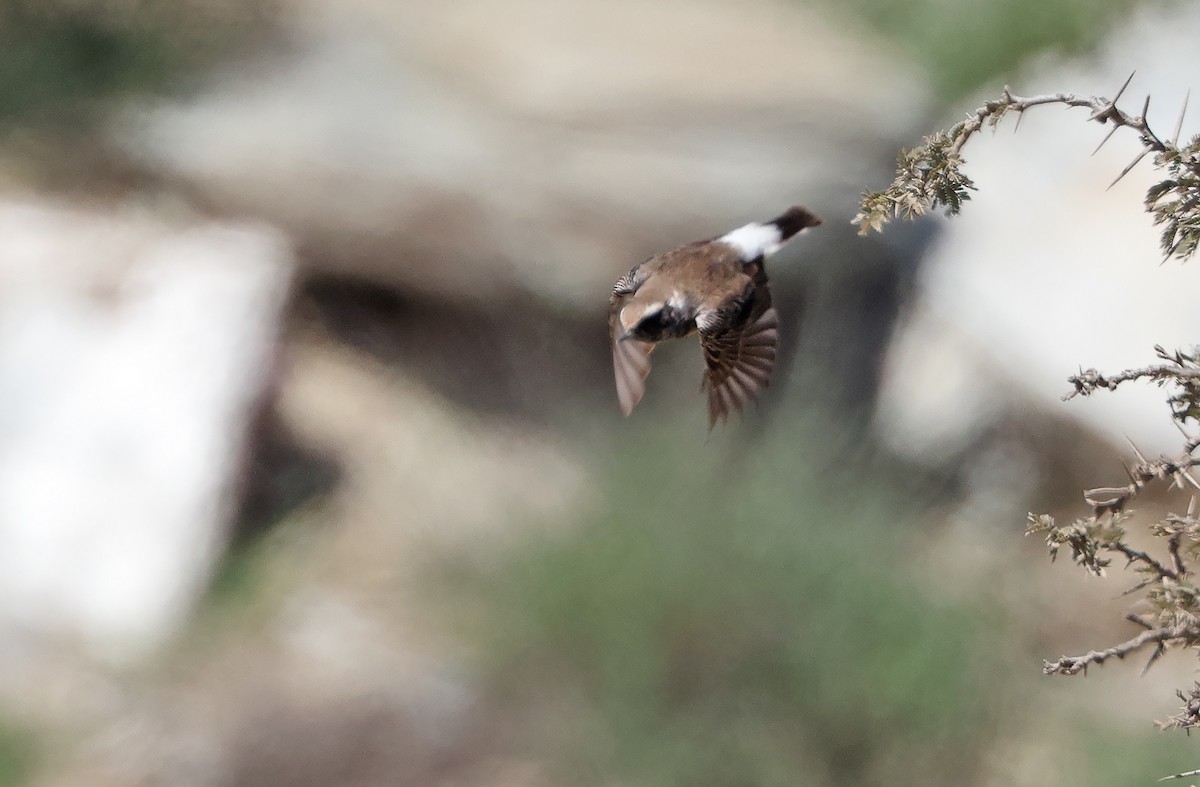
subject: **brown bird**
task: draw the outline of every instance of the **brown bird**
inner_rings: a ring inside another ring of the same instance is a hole
[[[644,395],[644,381],[650,370],[649,356],[658,342],[698,332],[707,367],[700,390],[708,392],[709,429],[728,418],[731,408],[741,412],[746,402],[768,385],[776,356],[778,321],[767,284],[764,259],[779,250],[790,238],[822,221],[806,208],[796,206],[769,222],[751,223],[713,239],[690,244],[649,258],[616,281],[610,301],[610,328],[617,393],[622,412],[628,416]]]

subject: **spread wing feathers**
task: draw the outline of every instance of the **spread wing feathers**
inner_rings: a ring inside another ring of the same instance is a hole
[[[644,381],[651,369],[649,356],[654,347],[653,343],[632,339],[620,339],[620,325],[619,316],[621,309],[640,284],[639,265],[620,278],[615,284],[610,302],[609,318],[615,380],[619,403],[623,414],[628,416],[643,397],[645,389]]]
[[[708,367],[701,388],[708,391],[709,429],[727,419],[731,410],[742,411],[747,400],[755,400],[760,390],[768,386],[771,373],[775,362],[778,339],[778,323],[775,308],[767,308],[755,320],[744,326],[702,336],[701,344]]]
[[[653,343],[632,339],[621,340],[613,336],[613,362],[619,403],[623,414],[628,416],[643,397],[645,389],[644,381],[650,371],[651,366],[649,356],[654,347]]]

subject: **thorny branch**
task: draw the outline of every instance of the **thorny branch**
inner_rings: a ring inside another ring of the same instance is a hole
[[[1189,353],[1181,351],[1169,352],[1157,345],[1155,350],[1159,359],[1166,362],[1165,364],[1124,371],[1113,375],[1104,375],[1094,369],[1083,371],[1067,379],[1075,388],[1062,398],[1068,400],[1077,396],[1088,396],[1101,389],[1114,390],[1122,383],[1134,380],[1147,379],[1161,386],[1172,384],[1177,389],[1168,399],[1175,421],[1182,425],[1188,420],[1200,422],[1200,409],[1195,405],[1200,399],[1200,348]],[[1200,446],[1200,439],[1189,439],[1185,447],[1189,454]]]
[[[1093,519],[1108,514],[1118,514],[1144,487],[1156,480],[1171,480],[1176,486],[1198,485],[1186,471],[1200,464],[1200,459],[1189,454],[1173,459],[1164,457],[1154,460],[1146,460],[1143,456],[1137,464],[1126,469],[1131,483],[1121,487],[1102,487],[1084,491],[1084,499],[1093,509]],[[1130,561],[1153,562],[1145,554],[1123,546],[1113,547],[1127,556]],[[1159,572],[1169,576],[1169,571],[1164,568]],[[1160,566],[1153,564],[1157,571]]]
[[[1160,778],[1158,781],[1160,782],[1200,775],[1200,770],[1193,770],[1191,771],[1183,772]],[[1155,722],[1161,728],[1172,726],[1169,722],[1165,723],[1161,722]],[[1180,695],[1182,697],[1181,692]]]
[[[1193,727],[1200,726],[1200,683],[1196,683],[1186,695],[1182,690],[1177,690],[1176,695],[1183,703],[1180,712],[1162,722],[1155,722],[1160,729],[1177,728],[1188,730]],[[1200,771],[1193,771],[1185,774],[1180,774],[1162,779],[1159,781],[1186,776],[1199,775]]]
[[[1146,670],[1172,646],[1200,649],[1200,594],[1194,566],[1200,559],[1200,519],[1196,515],[1196,498],[1190,494],[1185,514],[1171,513],[1149,526],[1150,532],[1164,546],[1165,559],[1129,545],[1125,528],[1130,505],[1148,486],[1200,490],[1190,471],[1200,465],[1200,434],[1200,349],[1171,352],[1155,347],[1162,364],[1106,376],[1091,368],[1069,378],[1073,388],[1063,399],[1111,390],[1129,381],[1144,380],[1172,388],[1169,402],[1174,420],[1185,438],[1184,452],[1175,458],[1149,459],[1134,447],[1137,463],[1127,468],[1128,484],[1090,489],[1083,494],[1091,514],[1066,525],[1058,525],[1050,515],[1029,515],[1027,534],[1043,534],[1052,561],[1065,546],[1075,563],[1100,577],[1118,554],[1141,578],[1126,594],[1141,593],[1142,614],[1127,616],[1142,632],[1119,645],[1043,663],[1046,674],[1073,675],[1115,657],[1119,659],[1152,646]],[[1132,73],[1111,99],[1062,93],[1025,97],[1014,95],[1008,88],[949,129],[925,137],[923,145],[900,154],[895,180],[885,191],[864,193],[855,221],[862,235],[898,217],[913,218],[942,207],[948,216],[958,214],[976,186],[963,171],[963,151],[969,140],[986,127],[995,128],[1006,115],[1016,113],[1018,128],[1025,111],[1037,106],[1053,104],[1089,110],[1088,119],[1111,127],[1095,149],[1099,150],[1120,127],[1133,130],[1143,149],[1114,179],[1113,186],[1149,155],[1165,178],[1148,189],[1143,205],[1163,231],[1159,243],[1165,258],[1189,259],[1200,247],[1200,134],[1181,146],[1180,136],[1187,109],[1186,97],[1171,136],[1164,137],[1151,128],[1146,118],[1151,98],[1145,97],[1140,114],[1133,115],[1116,106],[1133,78]],[[1184,709],[1159,726],[1189,729],[1200,725],[1200,686],[1198,682],[1188,695],[1178,692]]]
[[[1144,149],[1115,179],[1110,188],[1147,156],[1154,153],[1154,164],[1168,175],[1148,190],[1144,207],[1153,214],[1155,224],[1164,226],[1160,244],[1165,257],[1189,258],[1200,246],[1200,134],[1181,148],[1179,138],[1187,106],[1186,98],[1171,137],[1165,138],[1156,133],[1145,120],[1151,98],[1146,96],[1140,115],[1130,115],[1116,105],[1133,78],[1132,74],[1111,99],[1062,93],[1026,97],[1016,96],[1006,86],[999,97],[984,104],[948,130],[925,137],[923,145],[900,154],[895,180],[885,191],[865,193],[854,221],[864,235],[872,229],[882,231],[882,226],[895,217],[915,218],[943,206],[947,215],[957,215],[976,186],[963,171],[962,151],[969,140],[984,127],[996,127],[1007,114],[1016,113],[1018,126],[1025,110],[1050,103],[1091,110],[1087,119],[1113,126],[1097,147],[1097,151],[1121,126],[1135,131]]]
[[[1068,525],[1057,525],[1052,516],[1030,514],[1027,534],[1043,534],[1053,560],[1064,546],[1070,549],[1073,561],[1100,577],[1112,560],[1101,555],[1120,555],[1142,578],[1128,593],[1142,593],[1147,614],[1126,616],[1128,620],[1144,629],[1137,636],[1112,647],[1044,662],[1045,674],[1075,675],[1112,658],[1124,659],[1127,655],[1154,646],[1144,669],[1151,667],[1171,646],[1200,648],[1200,589],[1195,582],[1193,565],[1200,557],[1200,519],[1196,515],[1196,496],[1190,495],[1185,514],[1170,513],[1150,526],[1150,533],[1165,546],[1166,560],[1129,545],[1124,524],[1129,515],[1129,506],[1148,486],[1164,484],[1169,488],[1200,490],[1200,485],[1191,474],[1191,469],[1200,465],[1200,437],[1190,436],[1187,427],[1200,424],[1200,350],[1168,352],[1157,346],[1158,357],[1166,363],[1106,376],[1092,369],[1069,378],[1075,389],[1063,397],[1087,396],[1099,390],[1112,390],[1131,380],[1146,380],[1172,388],[1170,402],[1173,416],[1185,438],[1185,451],[1177,457],[1150,459],[1133,446],[1137,462],[1126,469],[1128,484],[1087,490],[1083,495],[1091,514]],[[1178,694],[1184,702],[1183,711],[1158,726],[1189,729],[1200,724],[1200,683],[1190,695]]]
[[[1166,366],[1152,366],[1128,370],[1106,377],[1093,368],[1067,378],[1076,388],[1064,396],[1063,400],[1068,400],[1078,395],[1088,395],[1100,389],[1115,390],[1119,384],[1133,380],[1146,379],[1161,383],[1168,382],[1177,382],[1182,379],[1200,381],[1200,369],[1183,369]]]
[[[1044,661],[1043,674],[1073,675],[1081,672],[1086,673],[1089,664],[1102,664],[1107,660],[1114,657],[1121,659],[1153,642],[1163,649],[1170,643],[1176,641],[1190,641],[1195,634],[1188,625],[1180,625],[1167,629],[1155,629],[1146,631],[1125,642],[1101,651],[1092,650],[1082,656],[1062,657],[1056,661]]]

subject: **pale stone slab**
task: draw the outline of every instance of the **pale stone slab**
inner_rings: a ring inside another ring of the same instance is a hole
[[[144,215],[127,215],[4,200],[0,205],[0,637],[7,626],[74,638],[104,655],[121,660],[156,644],[177,625],[208,577],[226,527],[249,419],[267,388],[292,266],[290,253],[278,233],[259,227],[210,224],[171,226]]]

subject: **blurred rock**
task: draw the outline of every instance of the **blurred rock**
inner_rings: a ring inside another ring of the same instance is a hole
[[[1142,205],[1147,186],[1158,180],[1148,159],[1111,189],[1106,188],[1141,149],[1135,134],[1122,129],[1094,156],[1090,155],[1109,128],[1087,123],[1086,110],[1043,106],[1027,113],[1017,134],[1010,134],[1012,120],[1005,120],[997,136],[983,135],[968,145],[966,170],[979,187],[960,217],[943,223],[945,232],[921,273],[918,305],[898,335],[888,364],[879,420],[895,446],[906,454],[938,459],[951,457],[1016,409],[1026,421],[1034,410],[1049,418],[1077,421],[1124,448],[1127,436],[1149,454],[1180,451],[1182,441],[1169,416],[1162,389],[1134,382],[1118,391],[1063,403],[1068,376],[1090,366],[1109,373],[1156,363],[1153,345],[1189,348],[1200,338],[1200,316],[1193,296],[1200,286],[1200,266],[1161,261],[1158,234]],[[1200,9],[1190,6],[1148,6],[1130,23],[1117,30],[1099,52],[1072,63],[1040,64],[1032,74],[1011,80],[1013,92],[1023,95],[1059,92],[1112,96],[1133,70],[1137,73],[1121,105],[1136,115],[1147,91],[1154,96],[1148,119],[1161,134],[1170,134],[1187,90],[1194,87],[1200,55],[1191,43],[1200,24]],[[1183,126],[1185,139],[1198,128],[1194,117]]]
[[[301,333],[291,339],[285,359],[278,406],[281,417],[306,449],[335,457],[344,472],[334,515],[344,525],[339,541],[348,581],[371,581],[367,575],[408,584],[425,561],[447,553],[487,552],[521,532],[514,521],[555,523],[588,503],[585,465],[576,446],[544,430],[527,427],[456,407],[408,376],[325,338]]]
[[[260,227],[166,222],[140,211],[102,211],[9,200],[0,203],[0,399],[6,404],[0,411],[0,639],[20,631],[78,641],[101,656],[119,661],[137,657],[175,628],[206,582],[227,525],[248,423],[269,386],[282,309],[293,271],[290,253],[277,233]]]
[[[794,201],[810,204],[835,224],[852,213],[853,199],[879,160],[890,160],[895,139],[913,128],[927,103],[916,76],[886,45],[839,27],[815,7],[775,0],[646,3],[603,0],[427,3],[297,0],[285,51],[254,63],[231,65],[195,98],[130,114],[116,134],[129,153],[218,213],[250,214],[271,220],[298,238],[303,265],[312,270],[365,277],[409,291],[489,302],[529,290],[572,305],[593,304],[617,275],[670,239],[683,240],[774,213]]]
[[[509,724],[484,697],[472,658],[448,619],[461,623],[463,611],[444,599],[446,565],[491,561],[534,527],[556,527],[589,501],[580,459],[545,434],[462,411],[394,369],[319,335],[309,326],[289,333],[281,357],[276,415],[301,449],[333,458],[341,470],[340,483],[326,499],[290,512],[286,525],[259,534],[261,548],[246,557],[251,583],[212,602],[219,612],[200,621],[157,664],[121,683],[101,680],[87,668],[76,667],[76,691],[53,721],[72,730],[74,746],[40,776],[39,785],[99,784],[244,785],[542,785],[541,764],[520,759],[508,735]]]

